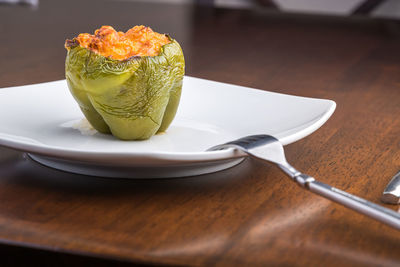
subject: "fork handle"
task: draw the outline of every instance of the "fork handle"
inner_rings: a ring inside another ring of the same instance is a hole
[[[394,211],[371,202],[336,188],[331,186],[315,180],[314,178],[304,174],[299,174],[292,178],[302,186],[312,192],[322,196],[340,204],[346,207],[356,211],[379,221],[397,229],[400,230],[400,213]]]

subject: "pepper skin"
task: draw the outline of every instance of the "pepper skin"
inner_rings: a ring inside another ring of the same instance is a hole
[[[158,132],[164,132],[170,125],[176,113],[180,98],[185,65],[182,49],[177,42],[169,37],[171,42],[162,46],[160,53],[156,56],[136,56],[122,60],[115,60],[110,57],[106,57],[73,43],[69,44],[65,67],[67,84],[73,96],[78,103],[83,113],[92,126],[101,133],[111,133],[118,138],[124,140],[141,140],[149,138]]]

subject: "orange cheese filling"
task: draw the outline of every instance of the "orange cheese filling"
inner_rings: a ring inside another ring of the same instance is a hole
[[[103,56],[118,60],[123,60],[135,56],[157,56],[161,51],[162,46],[171,42],[168,36],[153,31],[150,27],[140,26],[136,26],[132,28],[125,33],[115,31],[113,27],[109,26],[103,26],[95,31],[94,35],[87,33],[82,33],[80,34],[72,40],[66,40],[65,47],[70,50],[71,44],[77,44],[80,46],[88,49]]]

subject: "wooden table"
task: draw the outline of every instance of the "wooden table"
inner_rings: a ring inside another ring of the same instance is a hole
[[[111,263],[125,265],[132,263],[178,265],[243,265],[400,266],[400,233],[384,225],[301,189],[284,176],[276,167],[249,160],[229,170],[203,176],[169,180],[122,180],[76,175],[44,167],[26,158],[22,152],[0,147],[0,238],[3,263],[92,263],[99,266]],[[160,32],[167,32],[181,41],[186,57],[188,75],[288,94],[331,99],[337,102],[337,111],[323,127],[308,137],[286,147],[288,160],[297,168],[327,183],[378,203],[382,192],[387,183],[400,168],[400,51],[399,26],[394,22],[361,18],[313,17],[238,10],[224,10],[183,5],[149,4],[124,1],[59,1],[41,0],[38,8],[0,5],[0,87],[29,84],[64,79],[64,40],[82,32],[91,32],[105,23],[124,30],[136,24],[146,24]],[[399,207],[386,205],[395,211]]]

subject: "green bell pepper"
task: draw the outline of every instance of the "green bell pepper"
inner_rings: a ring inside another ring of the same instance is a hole
[[[140,140],[149,138],[158,132],[164,132],[170,125],[176,113],[180,99],[185,65],[182,49],[178,43],[169,37],[171,42],[162,47],[159,56],[136,56],[123,60],[116,60],[96,53],[77,44],[69,46],[65,64],[66,79],[69,88],[73,96],[78,103],[83,113],[92,126],[101,133],[111,133],[119,139],[128,140]]]

